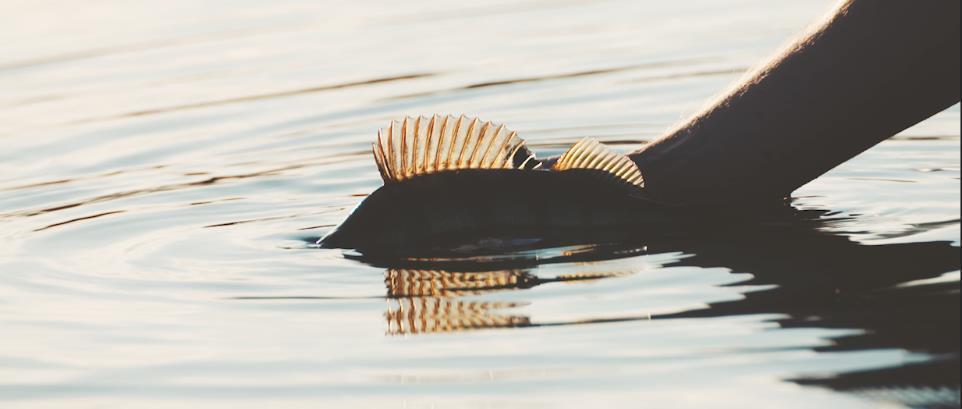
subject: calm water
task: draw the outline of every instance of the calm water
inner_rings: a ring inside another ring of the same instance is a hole
[[[477,263],[430,267],[373,264],[309,245],[336,225],[380,180],[368,150],[377,128],[402,115],[462,112],[504,122],[520,132],[541,156],[553,155],[583,136],[596,136],[631,151],[692,112],[828,9],[830,1],[508,2],[462,7],[452,3],[366,2],[362,5],[304,2],[108,2],[3,2],[0,37],[0,281],[0,408],[153,407],[555,407],[663,405],[677,407],[934,407],[959,405],[959,106],[954,107],[874,148],[795,193],[794,214],[767,221],[611,245],[548,249]]]

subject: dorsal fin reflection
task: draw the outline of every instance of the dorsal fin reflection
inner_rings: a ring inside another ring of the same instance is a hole
[[[542,324],[533,323],[530,317],[511,311],[528,304],[528,302],[503,302],[467,300],[461,297],[489,292],[526,289],[550,282],[584,282],[620,276],[627,274],[615,272],[567,274],[549,278],[542,278],[520,269],[511,269],[484,271],[452,271],[436,269],[390,268],[385,272],[385,282],[389,306],[385,314],[388,334],[395,335],[447,332],[481,329],[523,327]]]

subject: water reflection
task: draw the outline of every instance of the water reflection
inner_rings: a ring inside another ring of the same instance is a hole
[[[609,74],[630,71],[666,67],[683,67],[695,63],[704,62],[712,59],[700,58],[671,60],[624,66],[618,66],[606,68],[551,74],[547,74],[531,77],[514,78],[472,83],[449,89],[394,96],[385,99],[388,100],[399,100],[430,96],[434,96],[461,93],[467,90],[527,83],[560,80]],[[686,75],[682,74],[668,78],[684,77]],[[731,74],[731,70],[723,70],[725,74]],[[694,75],[705,75],[702,73],[695,73]]]
[[[393,335],[462,331],[476,329],[522,327],[531,325],[530,317],[521,315],[509,315],[498,313],[499,310],[511,309],[524,305],[523,303],[470,301],[464,301],[439,297],[418,297],[416,298],[394,299],[385,313],[387,323],[387,333]]]
[[[542,284],[554,282],[584,282],[619,276],[626,273],[597,273],[565,274],[551,278],[540,278],[525,270],[463,271],[450,271],[434,269],[399,269],[389,268],[384,276],[389,306],[385,316],[388,326],[387,333],[394,335],[459,331],[476,329],[522,327],[537,325],[563,325],[569,323],[533,323],[529,316],[508,313],[504,311],[526,305],[528,302],[491,302],[458,299],[464,296],[497,291],[528,289]]]
[[[630,241],[618,244],[573,246],[552,255],[550,250],[520,252],[500,257],[430,260],[395,260],[384,277],[388,296],[392,303],[386,314],[389,334],[412,334],[486,328],[512,328],[539,325],[563,325],[647,318],[641,317],[602,318],[562,323],[537,323],[529,317],[503,311],[526,304],[459,299],[464,296],[509,290],[525,290],[548,282],[598,280],[626,274],[617,272],[547,279],[539,278],[528,270],[543,263],[602,260],[640,254],[652,255],[679,252],[689,256],[663,263],[661,267],[725,267],[733,273],[749,273],[751,278],[731,285],[745,285],[752,289],[737,300],[712,303],[703,308],[651,316],[654,320],[772,314],[780,328],[822,328],[858,330],[856,334],[834,337],[828,345],[812,348],[817,352],[899,349],[922,354],[922,362],[875,370],[796,377],[793,382],[867,394],[911,406],[958,405],[959,388],[959,280],[938,278],[960,268],[960,249],[947,242],[921,242],[900,244],[866,245],[823,229],[829,222],[824,211],[794,211],[763,222],[714,225],[681,235],[647,231]],[[378,266],[392,263],[385,260],[364,260],[362,255],[355,257]]]
[[[209,107],[278,98],[282,98],[362,86],[386,83],[396,81],[400,81],[424,78],[436,75],[432,73],[412,73],[403,75],[373,78],[362,80],[335,84],[317,85],[298,89],[277,91],[260,94],[246,95],[236,97],[178,105],[145,109],[137,111],[126,112],[105,118],[91,118],[75,122],[84,123],[117,118],[143,116]]]
[[[822,223],[801,213],[795,222],[776,228],[757,228],[725,232],[724,239],[708,240],[693,239],[648,244],[652,252],[680,250],[692,255],[665,266],[727,267],[734,272],[749,272],[752,278],[738,285],[769,285],[769,289],[744,293],[744,299],[709,304],[706,308],[653,317],[659,319],[730,316],[752,314],[779,314],[776,321],[781,328],[840,328],[861,330],[858,334],[835,337],[829,345],[813,349],[819,352],[851,351],[893,348],[927,354],[924,362],[893,368],[882,368],[868,371],[799,377],[793,381],[803,384],[823,386],[838,390],[865,392],[876,390],[887,390],[880,397],[912,406],[959,405],[959,280],[937,280],[931,283],[923,282],[960,269],[960,249],[947,242],[922,242],[898,244],[866,245],[820,230]],[[916,285],[904,284],[922,281]]]

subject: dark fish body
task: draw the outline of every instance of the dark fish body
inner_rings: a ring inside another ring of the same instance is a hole
[[[364,253],[402,253],[410,255],[443,252],[471,246],[481,247],[535,240],[546,240],[556,237],[573,237],[587,233],[617,230],[630,230],[642,224],[649,224],[664,220],[662,208],[638,195],[638,191],[603,172],[587,169],[578,169],[563,171],[476,170],[467,169],[435,173],[383,186],[369,195],[337,229],[318,243],[324,248],[352,248]]]

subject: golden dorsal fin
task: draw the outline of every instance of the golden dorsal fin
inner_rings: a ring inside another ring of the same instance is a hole
[[[392,121],[388,127],[378,131],[378,139],[373,145],[373,152],[378,169],[385,183],[397,182],[418,176],[448,170],[471,169],[531,169],[539,167],[540,163],[525,146],[525,142],[515,132],[508,129],[503,125],[464,116],[459,117],[435,115],[431,117],[407,117],[400,121]]]
[[[591,138],[584,138],[573,146],[558,159],[551,169],[561,171],[571,169],[593,169],[606,172],[628,183],[640,188],[644,187],[644,179],[636,164],[628,157],[609,148]]]

